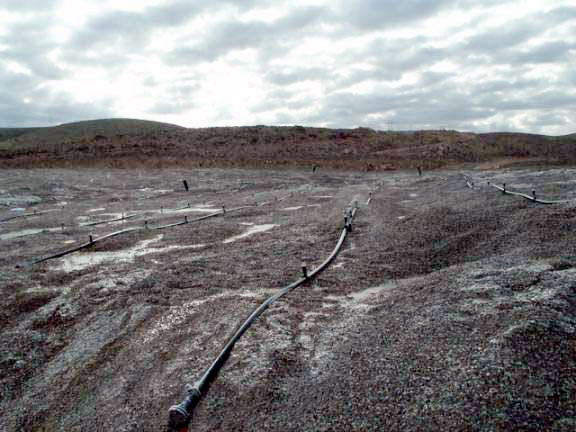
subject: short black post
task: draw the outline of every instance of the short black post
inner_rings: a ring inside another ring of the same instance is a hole
[[[93,242],[93,236],[91,235],[89,235],[89,243],[92,244]]]
[[[308,278],[307,266],[306,263],[303,262],[302,265],[302,270],[303,276],[304,278]]]
[[[187,204],[188,209],[189,208],[191,207],[191,206],[189,202]]]
[[[160,211],[161,209],[161,213],[163,213],[163,207],[162,205]]]
[[[418,175],[421,176],[422,174],[422,170],[420,166],[417,167],[418,173]]]
[[[535,190],[532,190],[533,200],[534,201],[536,201],[536,194]]]
[[[144,224],[145,228],[148,229],[148,221],[146,220],[145,219]]]
[[[187,192],[189,191],[189,187],[188,184],[186,180],[183,180],[184,187]]]
[[[502,192],[505,193],[506,193],[506,185],[504,182],[503,185]]]
[[[184,222],[187,223],[188,223],[188,221],[187,216],[184,216]]]
[[[222,214],[226,214],[226,209],[224,205],[222,207]]]
[[[64,223],[61,223],[61,229],[63,233],[64,231]]]

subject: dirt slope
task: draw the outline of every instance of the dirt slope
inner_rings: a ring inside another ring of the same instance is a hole
[[[571,163],[576,162],[576,139],[569,137],[552,138],[543,136],[522,134],[487,134],[481,135],[451,131],[427,131],[411,133],[397,132],[380,132],[365,128],[349,129],[306,128],[301,126],[285,127],[267,127],[263,126],[190,129],[160,123],[125,119],[113,119],[74,123],[33,131],[0,142],[0,167],[17,167],[92,166],[124,168],[145,167],[213,167],[312,166],[317,164],[327,168],[341,168],[379,171],[420,166],[426,168],[435,168],[470,162],[484,162],[501,158],[514,158],[520,161],[538,159],[542,162]]]

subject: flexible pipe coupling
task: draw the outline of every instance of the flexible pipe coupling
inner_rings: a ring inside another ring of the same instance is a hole
[[[169,417],[168,432],[183,432],[188,431],[188,427],[192,417],[192,413],[201,396],[201,394],[198,388],[189,384],[186,385],[187,396],[180,404],[170,407],[169,412]]]

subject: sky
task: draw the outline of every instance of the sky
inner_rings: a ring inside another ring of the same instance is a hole
[[[154,120],[192,127],[259,125],[297,125],[342,128],[368,127],[379,130],[452,129],[477,132],[514,131],[560,135],[576,132],[576,1],[570,0],[179,0],[0,0],[0,127],[44,126],[89,119],[118,117]]]

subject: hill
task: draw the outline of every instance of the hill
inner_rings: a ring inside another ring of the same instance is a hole
[[[22,135],[33,132],[43,128],[0,128],[0,142],[14,138],[15,138]]]
[[[141,166],[150,167],[182,166],[186,167],[237,166],[306,166],[318,164],[326,167],[371,170],[384,170],[420,166],[428,169],[469,162],[486,162],[503,158],[511,158],[525,161],[534,159],[557,163],[576,163],[575,136],[555,137],[514,133],[499,133],[479,134],[432,130],[412,132],[377,131],[367,128],[345,129],[332,129],[295,126],[277,127],[257,126],[190,129],[170,124],[132,119],[106,119],[72,123],[53,127],[5,132],[5,139],[0,141],[0,167],[98,166],[127,167]]]

